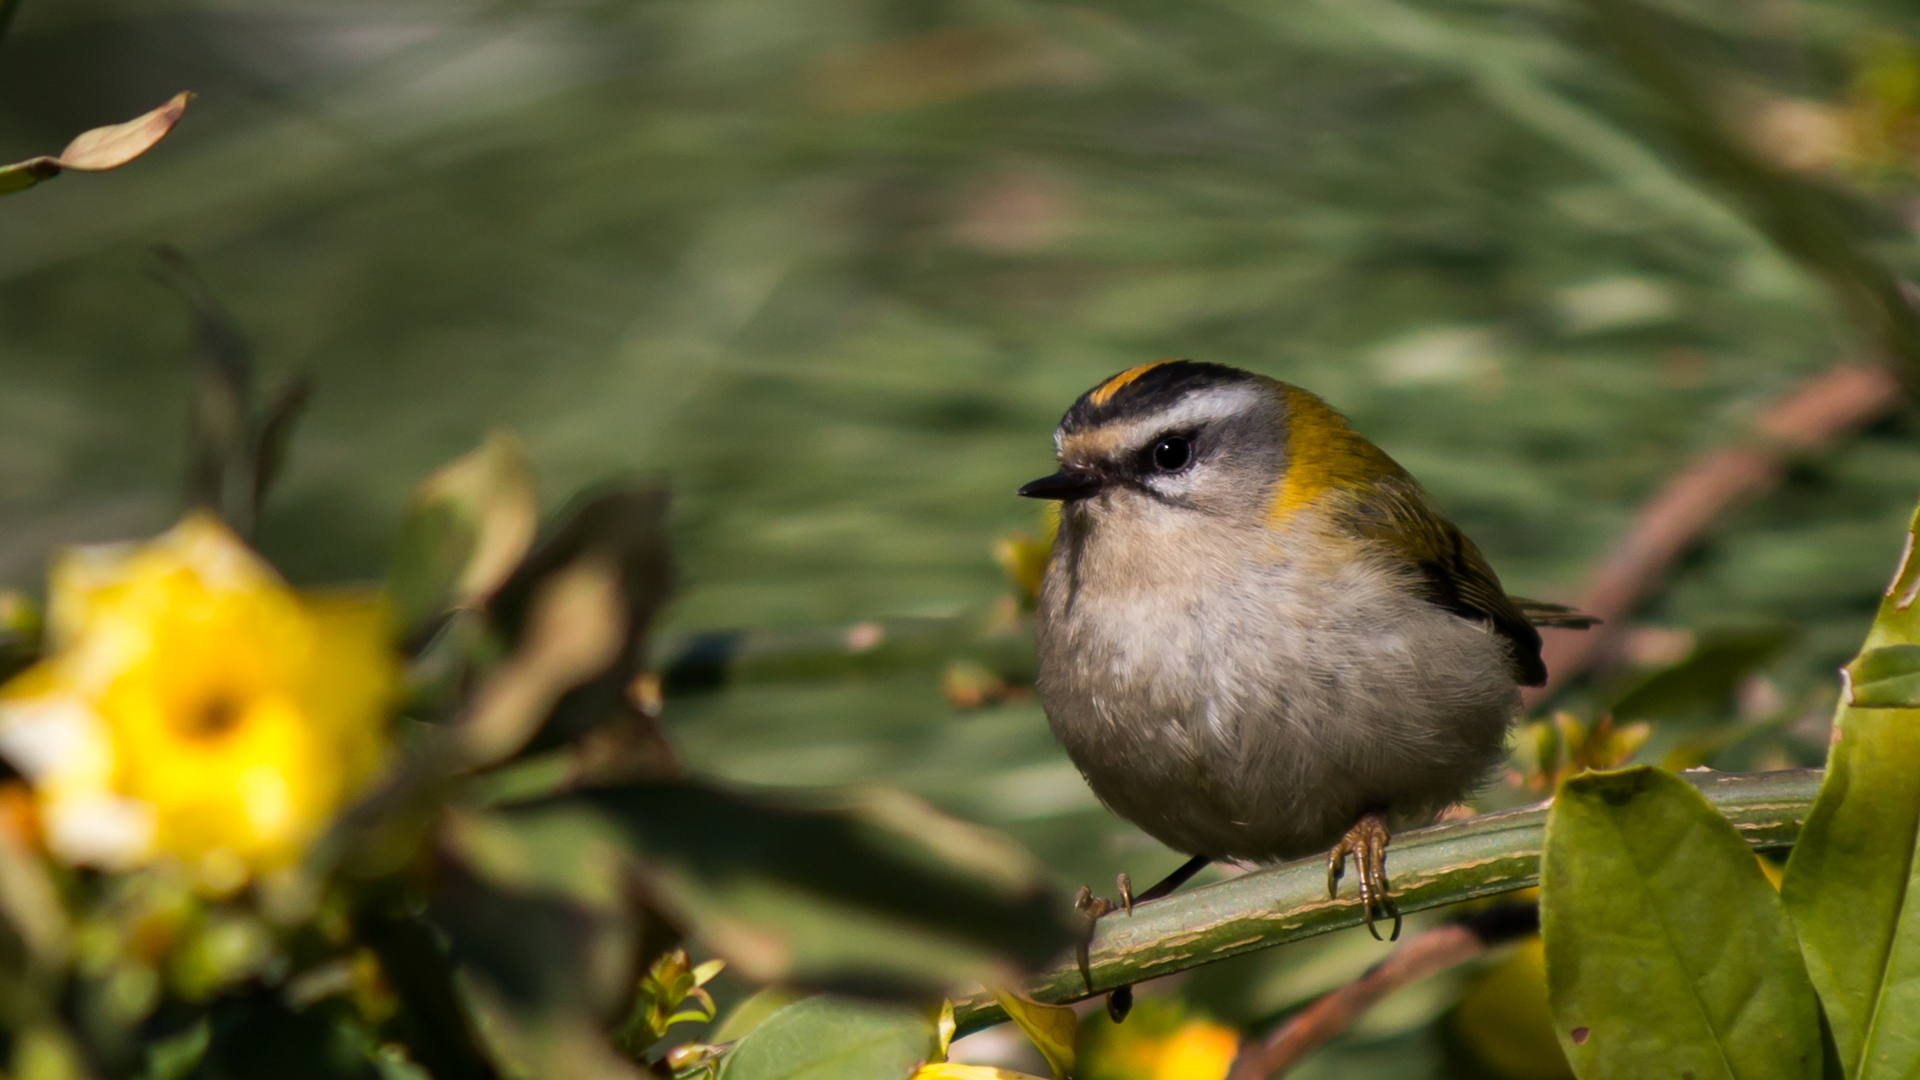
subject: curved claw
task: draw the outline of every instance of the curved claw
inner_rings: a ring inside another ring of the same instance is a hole
[[[1401,916],[1392,902],[1390,885],[1385,873],[1385,850],[1390,840],[1385,815],[1376,811],[1363,815],[1330,851],[1328,875],[1329,895],[1337,899],[1338,880],[1343,876],[1347,857],[1352,854],[1357,865],[1357,883],[1362,907],[1364,924],[1377,941],[1381,939],[1375,924],[1376,917],[1392,916],[1394,924],[1389,940],[1398,940],[1402,926]]]
[[[1118,905],[1104,898],[1094,896],[1088,887],[1082,886],[1076,891],[1074,909],[1086,913],[1088,920],[1086,934],[1076,948],[1076,959],[1088,993],[1093,993],[1089,949],[1097,920],[1119,907],[1131,915],[1136,904],[1148,902],[1168,895],[1212,862],[1211,856],[1195,855],[1180,867],[1138,896],[1134,894],[1130,876],[1122,871],[1116,878],[1116,887],[1120,900]],[[1123,1021],[1130,1011],[1133,1001],[1132,986],[1126,985],[1114,988],[1107,996],[1107,1012],[1116,1024]]]

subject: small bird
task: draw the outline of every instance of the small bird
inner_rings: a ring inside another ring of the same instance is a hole
[[[1476,546],[1445,518],[1411,476],[1318,397],[1296,386],[1220,364],[1167,359],[1120,372],[1079,397],[1054,433],[1059,472],[1022,486],[1019,495],[1061,502],[1058,535],[1043,578],[1037,615],[1038,693],[1053,732],[1103,803],[1168,846],[1195,857],[1167,880],[1135,898],[1123,874],[1120,897],[1127,906],[1166,894],[1213,860],[1271,862],[1329,851],[1329,893],[1334,896],[1349,855],[1355,859],[1365,923],[1393,912],[1383,864],[1390,827],[1422,823],[1474,791],[1502,758],[1505,732],[1521,706],[1520,688],[1545,683],[1537,624],[1580,626],[1592,622],[1567,608],[1510,598]]]

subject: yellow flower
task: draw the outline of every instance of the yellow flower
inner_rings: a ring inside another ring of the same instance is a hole
[[[1239,1049],[1239,1035],[1234,1029],[1202,1020],[1193,1020],[1185,1024],[1166,1041],[1153,1076],[1155,1080],[1224,1080]]]
[[[1040,1080],[1032,1075],[988,1066],[959,1064],[942,1062],[925,1065],[915,1072],[909,1080]]]
[[[1199,1016],[1188,1015],[1176,1001],[1148,999],[1137,1004],[1134,1015],[1123,1028],[1096,1019],[1079,1074],[1091,1080],[1224,1080],[1239,1049],[1239,1033],[1234,1029]]]
[[[48,848],[68,861],[118,870],[169,852],[225,879],[293,861],[379,764],[398,676],[383,603],[371,595],[300,596],[216,519],[194,514],[151,543],[77,548],[59,557],[50,576],[47,657],[0,689],[0,750],[34,786]]]

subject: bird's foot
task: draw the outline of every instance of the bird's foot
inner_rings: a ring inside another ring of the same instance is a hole
[[[1209,856],[1197,855],[1136,897],[1133,892],[1130,878],[1124,871],[1116,876],[1116,888],[1120,899],[1118,904],[1103,897],[1094,896],[1088,887],[1082,886],[1076,894],[1074,907],[1087,915],[1086,935],[1076,948],[1076,956],[1087,990],[1091,993],[1093,989],[1090,970],[1089,947],[1097,919],[1119,908],[1132,915],[1135,903],[1144,903],[1167,896],[1205,867],[1212,860]],[[1108,1014],[1116,1024],[1124,1021],[1133,1004],[1133,988],[1129,985],[1116,988],[1108,993],[1106,1003]]]
[[[1390,837],[1384,812],[1375,811],[1364,814],[1330,851],[1328,865],[1328,890],[1330,898],[1338,898],[1338,881],[1343,875],[1349,854],[1355,859],[1364,922],[1369,931],[1378,941],[1381,937],[1374,925],[1376,917],[1392,916],[1394,924],[1388,940],[1397,940],[1401,930],[1401,916],[1393,904],[1385,869],[1385,856]]]
[[[1094,895],[1088,887],[1083,885],[1077,891],[1074,902],[1075,910],[1083,914],[1086,920],[1085,935],[1076,947],[1076,959],[1086,987],[1090,993],[1093,989],[1090,967],[1089,948],[1097,921],[1102,917],[1116,910],[1125,910],[1130,916],[1135,902],[1129,876],[1123,872],[1116,877],[1116,888],[1120,898],[1118,903],[1101,896]],[[1123,986],[1107,994],[1106,1005],[1109,1014],[1116,1024],[1124,1020],[1132,1005],[1132,986]]]

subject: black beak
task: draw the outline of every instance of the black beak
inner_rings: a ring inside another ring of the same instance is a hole
[[[1030,482],[1021,487],[1017,494],[1022,497],[1067,501],[1086,498],[1098,492],[1103,485],[1098,478],[1088,473],[1063,471]]]

